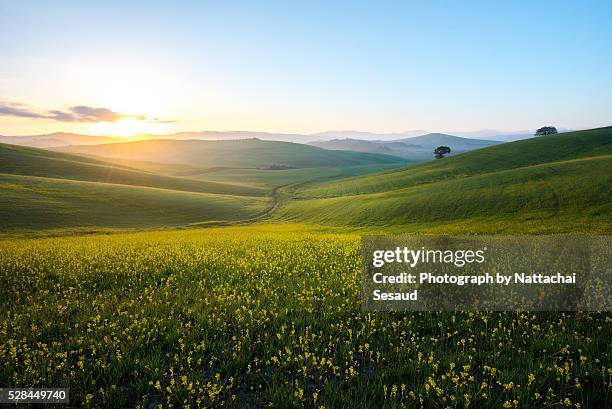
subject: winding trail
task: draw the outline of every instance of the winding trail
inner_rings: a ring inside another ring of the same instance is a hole
[[[238,220],[232,223],[241,224],[250,223],[261,220],[271,215],[279,206],[281,202],[280,194],[282,189],[290,186],[294,184],[286,184],[280,186],[274,187],[271,192],[272,201],[272,205],[270,207],[259,214],[253,217],[248,219]]]
[[[298,183],[292,183],[274,187],[271,191],[272,202],[271,206],[255,216],[246,219],[232,220],[228,220],[210,221],[193,223],[188,226],[191,227],[208,227],[229,226],[247,224],[256,223],[254,222],[260,221],[268,217],[278,208],[281,203],[281,189],[286,188],[290,186],[300,184]]]

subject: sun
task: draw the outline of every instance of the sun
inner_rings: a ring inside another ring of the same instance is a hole
[[[127,119],[123,119],[113,123],[107,122],[98,123],[91,125],[90,130],[93,133],[99,135],[105,135],[127,137],[142,134],[160,134],[167,133],[172,131],[172,126],[169,124],[153,122],[147,120]]]

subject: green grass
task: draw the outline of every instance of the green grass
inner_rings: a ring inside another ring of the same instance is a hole
[[[184,225],[197,222],[221,220],[238,220],[248,217],[254,217],[270,207],[271,198],[222,195],[102,183],[13,175],[0,174],[0,231],[9,232],[81,227],[102,228],[154,228]]]
[[[119,164],[113,164],[95,159],[38,149],[12,145],[0,144],[0,173],[99,182],[140,186],[204,193],[214,193],[236,195],[261,196],[267,195],[270,190],[241,184],[224,183],[201,181],[185,178],[166,176],[155,174]]]

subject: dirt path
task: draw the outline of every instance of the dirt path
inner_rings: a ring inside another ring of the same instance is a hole
[[[250,218],[238,220],[226,220],[202,222],[190,224],[189,227],[207,227],[228,226],[248,224],[254,223],[262,220],[270,216],[279,206],[281,202],[281,190],[295,184],[286,184],[280,186],[274,187],[271,191],[272,203],[270,207],[258,214]]]

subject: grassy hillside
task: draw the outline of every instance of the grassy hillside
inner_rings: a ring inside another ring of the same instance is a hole
[[[517,168],[543,163],[612,154],[612,127],[565,133],[557,135],[547,136],[497,145],[434,161],[424,164],[394,169],[381,174],[375,174],[349,179],[313,185],[298,192],[298,197],[327,197],[388,191],[428,183]]]
[[[0,144],[0,173],[87,181],[151,187],[194,192],[239,195],[253,195],[262,196],[267,194],[267,189],[237,184],[200,181],[185,178],[173,177],[158,175],[136,169],[120,164],[113,164],[90,158],[45,150],[12,145]]]
[[[220,166],[246,168],[261,168],[266,169],[276,165],[298,168],[325,167],[330,166],[352,166],[378,164],[401,164],[403,160],[392,156],[366,153],[339,151],[331,151],[307,145],[286,142],[270,141],[264,141],[257,139],[239,140],[208,141],[198,140],[155,140],[98,145],[94,146],[71,146],[60,149],[65,152],[93,155],[106,157],[188,165],[206,168]]]
[[[185,225],[190,223],[217,220],[237,220],[255,216],[266,210],[270,205],[270,198],[235,196],[189,192],[103,183],[66,180],[26,176],[0,174],[0,231],[51,229],[77,227],[138,228],[146,228]]]
[[[285,201],[275,215],[281,220],[302,221],[334,225],[373,226],[402,226],[409,225],[425,227],[457,223],[461,232],[480,231],[604,231],[611,222],[612,206],[610,187],[612,183],[612,127],[588,131],[576,132],[500,145],[427,164],[409,167],[378,174],[313,185],[294,192],[294,199]]]

